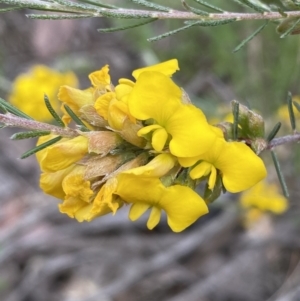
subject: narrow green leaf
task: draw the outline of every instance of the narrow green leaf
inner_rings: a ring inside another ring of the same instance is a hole
[[[294,101],[293,102],[293,103],[297,110],[300,112],[300,104],[298,102]]]
[[[105,4],[99,1],[95,0],[80,0],[80,2],[88,3],[99,7],[114,9],[118,9],[118,7],[114,5]]]
[[[173,9],[172,8],[160,5],[150,2],[143,0],[129,0],[132,2],[139,5],[150,8],[160,11],[169,12],[169,11]]]
[[[201,5],[216,11],[221,12],[225,12],[224,10],[220,8],[210,4],[202,0],[193,0],[196,2]]]
[[[9,112],[15,115],[26,119],[33,120],[33,118],[32,118],[26,114],[15,107],[11,104],[4,100],[5,99],[0,98],[0,105],[6,109]]]
[[[157,41],[170,36],[174,34],[178,33],[191,27],[194,26],[194,23],[187,25],[183,27],[181,27],[175,30],[171,31],[168,32],[158,36],[152,38],[148,38],[147,41],[152,42]]]
[[[292,94],[289,92],[288,91],[287,102],[288,110],[289,114],[290,122],[293,132],[296,128],[296,121],[294,112],[293,107]]]
[[[199,9],[193,8],[195,7],[190,6],[183,0],[181,2],[185,9],[194,13],[201,16],[207,16],[210,14],[207,12]]]
[[[267,21],[254,32],[244,40],[237,46],[236,47],[233,51],[233,53],[237,52],[238,51],[243,47],[257,35],[268,25],[269,21],[268,19]]]
[[[222,25],[225,25],[236,21],[236,19],[234,18],[230,19],[218,20],[198,21],[189,21],[183,22],[186,24],[196,26],[210,27]]]
[[[84,131],[89,131],[89,130],[81,120],[73,111],[68,105],[64,105],[64,107],[69,115],[73,120],[75,123],[81,127],[81,129],[84,129]]]
[[[101,29],[97,29],[97,31],[103,33],[107,33],[119,31],[125,30],[137,27],[142,26],[144,25],[155,21],[159,19],[150,19],[143,22],[138,23],[129,25],[128,26],[118,27],[109,28]]]
[[[23,8],[21,8],[17,6],[18,7],[12,7],[4,8],[0,9],[0,13],[8,12],[17,10],[21,9]]]
[[[119,12],[121,13],[114,11],[115,12],[109,11],[101,10],[101,15],[106,17],[118,19],[145,19],[153,18],[151,13],[147,14],[142,14],[132,13],[134,14],[125,13]]]
[[[264,7],[260,5],[253,2],[254,1],[244,0],[233,0],[238,3],[243,4],[248,7],[258,12],[263,13],[267,11]]]
[[[95,17],[91,14],[26,14],[26,18],[27,16],[29,19],[33,19],[50,20],[56,20],[73,19],[90,18]]]
[[[274,127],[270,133],[269,134],[266,140],[267,142],[271,142],[274,139],[281,127],[281,122],[278,122]]]
[[[51,131],[29,131],[27,132],[22,132],[16,133],[13,135],[12,135],[10,139],[13,140],[20,140],[24,139],[33,138],[44,136],[51,134]]]
[[[60,136],[58,136],[42,144],[41,144],[34,148],[24,153],[24,154],[19,158],[24,159],[44,149],[49,146],[54,144],[63,138]]]
[[[235,21],[237,19],[226,19],[228,20],[223,20],[205,21],[186,21],[187,25],[161,35],[151,38],[150,38],[146,40],[150,42],[157,41],[164,38],[169,36],[180,32],[194,26],[213,26],[224,25]]]
[[[60,127],[65,127],[65,125],[61,118],[59,116],[55,111],[51,104],[47,95],[45,93],[44,95],[44,101],[47,108],[50,113],[57,122]]]
[[[238,136],[238,132],[239,118],[239,102],[235,101],[233,103],[233,119],[234,117],[233,126],[233,139],[234,141],[237,140]]]
[[[100,10],[101,9],[97,9],[95,6],[87,4],[83,4],[76,2],[65,0],[55,0],[55,2],[61,5],[69,8],[82,10],[84,11],[88,11],[99,12]]]
[[[4,114],[8,113],[7,109],[1,104],[0,105],[0,109],[2,112],[2,114]]]
[[[296,29],[300,22],[300,17],[293,25],[280,36],[280,38],[284,38],[294,31]]]
[[[2,129],[6,127],[6,125],[4,124],[0,124],[0,129]]]
[[[287,186],[283,175],[281,169],[280,164],[278,160],[277,156],[274,150],[272,148],[271,153],[273,161],[277,174],[282,190],[285,197],[288,198],[289,196],[289,194]]]

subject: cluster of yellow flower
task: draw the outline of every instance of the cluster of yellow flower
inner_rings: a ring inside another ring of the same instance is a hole
[[[79,84],[76,75],[72,72],[61,73],[42,65],[36,65],[26,73],[20,74],[15,80],[12,87],[12,90],[9,96],[9,101],[23,112],[32,117],[36,120],[41,121],[48,122],[53,120],[53,118],[47,109],[44,103],[44,94],[46,94],[52,102],[52,105],[55,110],[58,110],[60,106],[56,96],[60,86],[65,85],[69,85],[75,87]]]
[[[40,186],[47,193],[64,201],[59,206],[60,211],[79,221],[90,221],[105,214],[114,213],[125,204],[131,204],[129,216],[130,220],[136,220],[149,209],[151,210],[147,224],[148,229],[152,229],[159,223],[162,209],[166,213],[168,224],[173,231],[180,232],[192,224],[201,216],[208,212],[207,202],[193,190],[200,181],[207,181],[207,189],[213,192],[219,182],[229,192],[236,193],[250,188],[266,176],[266,171],[263,161],[244,142],[226,141],[220,128],[209,125],[203,112],[198,108],[191,104],[185,92],[174,83],[170,77],[178,68],[177,60],[173,60],[133,71],[135,82],[128,79],[120,79],[118,86],[113,86],[110,79],[108,65],[88,76],[93,86],[83,91],[65,85],[60,88],[58,97],[63,104],[67,104],[85,124],[87,131],[78,131],[78,136],[74,138],[65,138],[37,153],[37,158],[42,171]],[[64,109],[63,121],[67,125],[72,120]],[[40,138],[38,143],[43,143],[55,136],[51,135]]]

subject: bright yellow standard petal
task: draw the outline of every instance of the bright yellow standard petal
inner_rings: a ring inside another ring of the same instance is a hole
[[[138,119],[145,120],[150,119],[154,119],[155,123],[153,126],[160,126],[165,129],[167,133],[171,136],[170,145],[170,150],[173,155],[180,157],[194,157],[202,154],[210,148],[217,136],[213,129],[207,122],[205,116],[201,110],[192,105],[186,105],[181,102],[182,92],[180,88],[168,77],[160,73],[147,71],[142,73],[129,96],[128,103],[129,109],[131,114]],[[162,138],[158,139],[154,139],[153,147],[158,150],[161,150]],[[147,126],[138,133],[146,131]],[[163,133],[165,138],[166,133]]]
[[[177,59],[172,59],[167,61],[150,66],[138,69],[137,69],[132,73],[133,77],[137,80],[138,78],[143,72],[148,71],[156,71],[161,73],[167,76],[170,76],[174,74],[179,68]]]
[[[158,72],[152,71],[148,71],[142,73],[131,92],[128,99],[128,104],[131,115],[138,119],[143,120],[153,118],[159,125],[164,126],[181,103],[182,91],[170,78]]]
[[[194,157],[202,154],[210,150],[213,144],[217,137],[216,133],[212,130],[211,126],[207,122],[205,116],[201,110],[192,105],[185,105],[181,104],[169,119],[165,127],[167,131],[172,137],[170,143],[169,147],[172,154],[178,157]]]

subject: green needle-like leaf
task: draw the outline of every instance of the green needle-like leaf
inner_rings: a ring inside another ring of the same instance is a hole
[[[238,136],[238,132],[239,118],[239,103],[236,101],[234,101],[233,104],[233,119],[234,117],[233,126],[233,140],[237,140]]]
[[[224,10],[220,8],[210,4],[202,0],[193,0],[196,2],[201,5],[216,11],[219,12],[224,12]]]
[[[294,31],[296,28],[299,29],[298,26],[300,22],[300,18],[296,21],[295,21],[293,25],[280,36],[280,38],[284,38]]]
[[[58,136],[42,144],[41,144],[34,148],[24,153],[24,154],[19,158],[24,159],[44,149],[49,146],[54,144],[63,138],[60,136]]]
[[[298,102],[294,101],[293,102],[293,103],[297,110],[300,112],[300,104]]]
[[[201,16],[207,16],[210,14],[207,12],[199,9],[193,8],[195,7],[190,6],[183,0],[182,1],[182,3],[185,9],[194,13]]]
[[[293,107],[292,94],[289,92],[288,91],[287,102],[289,115],[290,121],[290,122],[293,132],[296,128],[296,121],[294,112]]]
[[[271,142],[274,139],[281,127],[281,122],[278,122],[274,127],[270,133],[269,134],[266,140],[267,142]]]
[[[150,19],[143,22],[138,23],[129,25],[128,26],[118,27],[109,28],[101,29],[97,29],[97,31],[103,33],[107,33],[119,31],[125,30],[137,27],[142,26],[144,25],[155,21],[159,19]]]
[[[238,51],[243,47],[257,35],[268,25],[269,21],[268,20],[254,32],[244,40],[237,46],[236,47],[233,51],[233,53],[237,52]]]
[[[65,127],[65,124],[64,123],[60,117],[55,111],[51,104],[47,95],[45,94],[44,93],[44,98],[45,104],[48,110],[53,117],[57,122],[60,127]]]
[[[136,4],[144,6],[150,8],[160,11],[168,12],[169,11],[173,9],[165,6],[164,6],[153,3],[148,1],[142,0],[129,0],[132,2]]]
[[[288,198],[289,196],[289,194],[287,186],[283,175],[281,169],[280,164],[278,160],[277,156],[274,150],[271,150],[271,153],[274,164],[277,174],[284,196]]]
[[[59,20],[76,19],[87,18],[91,18],[94,16],[90,14],[26,14],[26,17],[30,18],[28,19],[32,19],[51,20]]]
[[[51,131],[29,131],[27,132],[22,132],[16,133],[13,135],[12,135],[10,139],[13,140],[20,140],[24,139],[33,138],[44,136],[51,134]]]
[[[8,112],[15,115],[26,119],[33,120],[33,118],[32,118],[26,114],[15,107],[11,104],[4,100],[5,99],[0,98],[0,105],[5,108]]]
[[[80,126],[82,131],[89,131],[89,130],[81,120],[73,111],[68,105],[64,105],[64,107],[69,115],[73,120],[76,124]]]

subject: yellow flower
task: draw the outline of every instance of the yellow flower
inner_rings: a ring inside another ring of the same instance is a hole
[[[95,108],[99,115],[101,115],[104,119],[108,121],[109,126],[115,130],[120,130],[124,127],[124,123],[128,118],[132,123],[136,123],[136,121],[129,111],[128,106],[128,96],[135,84],[133,81],[126,79],[119,79],[119,85],[116,86],[114,92],[104,94],[97,99],[95,103]],[[136,80],[143,72],[150,71],[154,71],[159,72],[167,76],[171,76],[175,71],[179,69],[177,60],[173,59],[165,62],[148,67],[143,68],[133,71],[132,75]]]
[[[222,178],[223,184],[227,191],[234,193],[248,189],[263,179],[267,173],[263,162],[247,145],[241,142],[226,142],[221,136],[221,130],[217,129],[216,130],[220,131],[219,137],[217,138],[209,151],[202,155],[194,158],[179,158],[180,164],[185,167],[192,166],[198,161],[197,165],[191,170],[190,175],[191,179],[198,179],[209,175],[208,185],[211,190],[214,188],[218,170],[220,173]]]
[[[218,189],[220,189],[220,175],[226,189],[233,193],[251,187],[266,175],[264,164],[245,143],[225,141],[221,130],[208,124],[203,112],[191,104],[186,94],[169,77],[179,68],[176,59],[159,64],[135,70],[133,75],[137,82],[122,78],[116,88],[111,83],[108,66],[90,74],[91,87],[85,90],[80,90],[66,86],[60,88],[59,99],[70,107],[86,125],[88,131],[79,130],[73,131],[79,135],[74,138],[65,138],[39,152],[37,158],[42,171],[40,185],[44,192],[61,199],[59,211],[80,222],[89,221],[106,214],[114,214],[125,204],[131,204],[129,219],[137,220],[147,209],[152,209],[146,226],[151,230],[159,223],[162,210],[166,213],[168,223],[173,231],[179,232],[190,226],[200,217],[208,212],[207,204],[192,188],[198,183],[197,179],[209,175],[209,188],[213,190],[218,176]],[[39,138],[38,145],[54,137],[51,135]],[[64,111],[63,121],[68,124],[71,117]]]
[[[192,224],[201,216],[209,212],[206,204],[200,196],[190,188],[179,185],[174,185],[169,187],[165,187],[158,178],[138,176],[128,173],[123,173],[118,176],[119,183],[116,192],[125,202],[132,204],[129,215],[129,217],[132,221],[136,220],[150,208],[152,209],[147,224],[148,229],[152,229],[159,223],[162,209],[167,213],[167,220],[170,227],[174,232],[180,232]]]
[[[177,164],[177,160],[171,154],[160,154],[146,165],[123,172],[118,175],[118,184],[115,193],[121,197],[126,202],[132,204],[129,215],[130,220],[136,220],[150,208],[152,209],[147,224],[148,229],[152,229],[160,222],[161,210],[166,212],[169,225],[174,232],[178,232],[182,231],[193,223],[201,216],[208,212],[207,206],[201,197],[191,189],[187,187],[179,185],[174,185],[167,187],[164,186],[160,179],[170,171]]]
[[[113,90],[110,82],[109,69],[107,64],[101,70],[94,72],[89,75],[92,85],[90,88],[83,90],[76,89],[68,86],[67,85],[60,87],[58,95],[59,100],[68,105],[76,115],[87,119],[87,115],[85,113],[86,110],[91,110],[93,107],[97,98],[102,95]],[[63,113],[64,111],[63,121],[67,124],[72,120],[63,107],[62,108]],[[86,121],[90,121],[89,119]]]
[[[12,91],[8,98],[11,103],[30,116],[39,121],[50,122],[53,118],[46,107],[44,101],[44,94],[46,94],[51,102],[53,108],[57,111],[60,106],[56,95],[60,86],[63,85],[70,85],[75,87],[79,84],[76,75],[71,72],[61,73],[42,65],[36,65],[27,73],[19,75],[15,80],[13,84]]]
[[[281,214],[285,212],[288,208],[288,200],[278,192],[278,187],[274,184],[269,184],[265,181],[261,181],[254,186],[250,189],[242,193],[240,199],[240,203],[242,207],[246,208],[250,208],[254,207],[262,211],[269,211],[276,214]]]
[[[153,124],[146,126],[139,131],[137,135],[147,137],[147,135],[152,134],[151,140],[153,149],[160,152],[165,148],[168,142],[171,153],[176,156],[183,157],[191,157],[199,155],[207,151],[213,143],[216,137],[215,133],[211,129],[207,122],[205,117],[201,110],[192,105],[182,103],[182,91],[169,77],[161,73],[154,71],[146,71],[141,73],[128,99],[129,111],[136,118],[142,120],[154,120]]]

